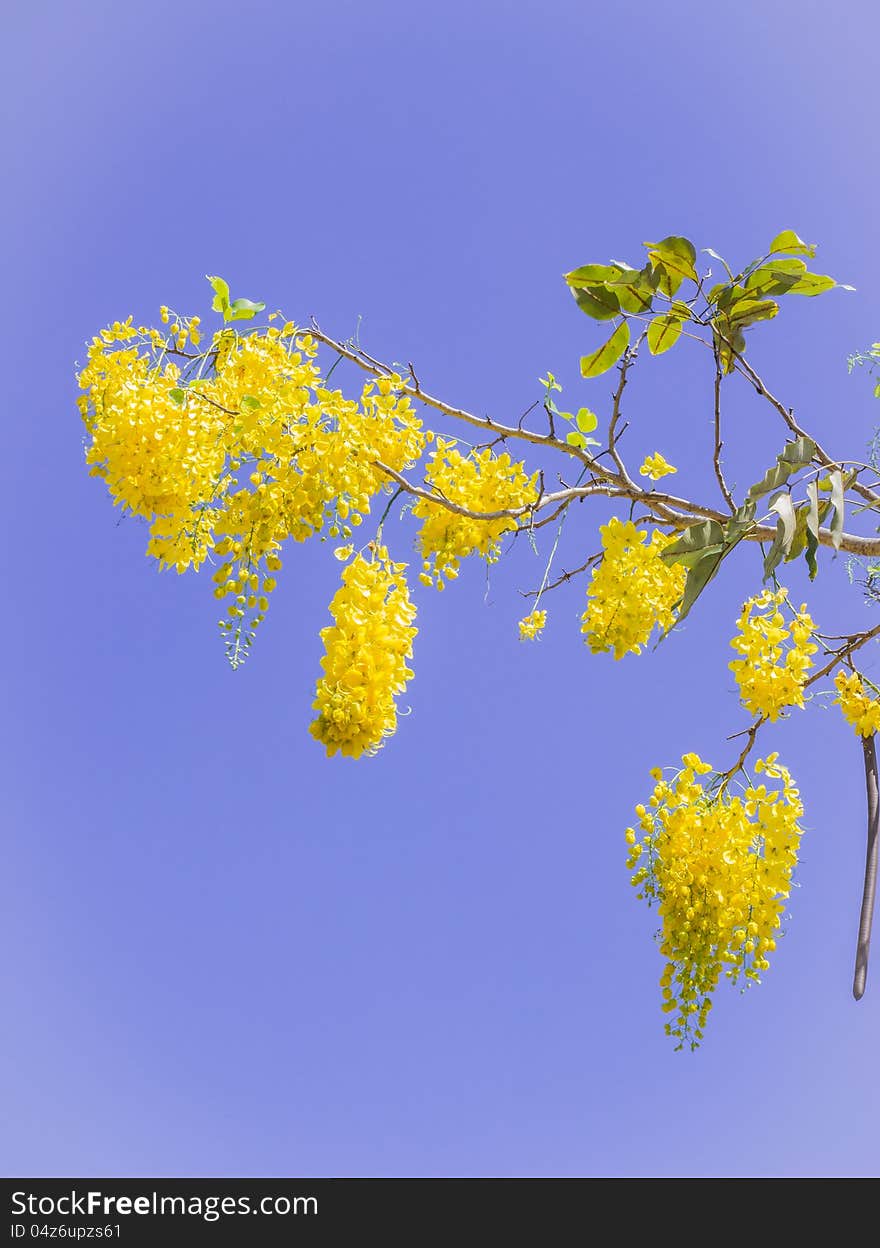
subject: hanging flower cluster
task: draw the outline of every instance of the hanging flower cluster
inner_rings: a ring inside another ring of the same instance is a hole
[[[745,603],[738,621],[738,634],[730,644],[742,657],[729,663],[738,684],[742,703],[751,713],[775,721],[786,707],[804,705],[804,684],[818,647],[812,641],[815,626],[804,604],[787,624],[782,608],[788,604],[788,591],[782,588],[777,591],[765,591]]]
[[[366,383],[357,402],[323,385],[315,358],[318,343],[291,323],[244,335],[227,326],[216,333],[204,351],[195,350],[201,338],[198,319],[175,318],[166,332],[119,322],[93,339],[80,378],[80,408],[90,439],[86,457],[92,473],[105,479],[114,502],[151,523],[147,554],[179,572],[198,567],[213,553],[222,561],[214,576],[216,598],[228,599],[226,620],[220,621],[233,667],[242,662],[267,608],[281,562],[278,551],[288,537],[300,541],[316,533],[347,537],[369,512],[374,496],[389,487],[385,467],[400,473],[420,458],[428,439],[397,374]]]
[[[613,650],[616,660],[628,653],[640,653],[656,625],[665,630],[672,626],[675,616],[675,607],[683,593],[687,570],[679,564],[667,565],[660,557],[662,550],[675,539],[655,529],[651,536],[630,521],[624,522],[615,517],[600,527],[604,556],[593,572],[588,591],[588,606],[581,618],[581,630],[592,653]]]
[[[538,500],[538,472],[529,477],[522,462],[514,462],[506,452],[496,456],[489,447],[463,456],[456,448],[456,441],[438,438],[435,451],[430,456],[425,475],[427,485],[448,501],[472,512],[485,513],[523,510]],[[518,518],[506,515],[489,520],[478,520],[455,513],[442,505],[420,498],[412,509],[413,515],[423,521],[418,536],[418,545],[423,557],[422,583],[444,589],[444,581],[457,577],[461,560],[475,552],[492,564],[499,556],[499,539],[504,533],[517,528]]]
[[[863,680],[857,672],[848,673],[842,670],[836,674],[835,683],[838,693],[835,703],[841,706],[842,713],[858,735],[868,737],[880,730],[880,701],[865,692]]]
[[[316,699],[312,706],[319,713],[309,728],[313,736],[325,745],[329,756],[338,752],[358,759],[363,753],[375,753],[397,726],[396,698],[414,675],[405,661],[412,656],[412,641],[418,630],[412,626],[416,611],[411,602],[404,576],[405,564],[391,562],[384,546],[373,549],[371,561],[358,554],[343,570],[343,583],[329,606],[335,623],[320,631],[326,654],[321,661],[324,674],[318,681]]]
[[[520,640],[532,640],[539,637],[546,625],[547,611],[542,609],[535,609],[519,622],[519,632]]]
[[[774,783],[750,783],[741,794],[731,796],[727,783],[694,753],[683,755],[683,767],[671,781],[665,781],[659,768],[651,773],[656,783],[648,804],[635,807],[642,836],[633,828],[626,829],[629,868],[639,897],[657,905],[662,922],[659,950],[667,962],[660,980],[664,1012],[674,1015],[665,1029],[682,1046],[696,1047],[702,1039],[714,991],[723,973],[730,981],[760,982],[760,973],[769,968],[797,860],[803,809],[797,788],[775,753],[756,761],[755,771]]]

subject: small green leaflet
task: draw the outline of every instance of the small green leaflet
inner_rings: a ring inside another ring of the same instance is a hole
[[[589,446],[596,446],[601,445],[597,440],[590,438],[579,432],[572,430],[566,436],[566,442],[570,445],[579,449],[586,451]]]
[[[230,306],[229,295],[229,288],[225,280],[217,276],[206,275],[208,280],[215,292],[214,298],[212,302],[212,310],[219,312],[223,315],[225,321],[228,318],[227,314]]]
[[[185,393],[183,389],[177,388],[169,390],[169,397],[173,402],[179,406],[183,405],[185,401]]]
[[[266,306],[264,302],[257,302],[242,298],[230,301],[228,285],[225,280],[217,276],[205,275],[215,292],[214,298],[212,302],[212,309],[222,314],[224,321],[250,319],[259,312],[263,311]]]
[[[266,306],[265,302],[259,301],[255,302],[244,298],[238,298],[231,303],[229,319],[233,320],[244,319],[251,319],[258,313],[263,311]]]
[[[593,432],[597,427],[598,423],[598,419],[597,415],[584,406],[577,411],[575,419],[578,428],[582,433],[587,434]]]

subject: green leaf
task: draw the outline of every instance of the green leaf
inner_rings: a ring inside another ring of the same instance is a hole
[[[183,405],[185,401],[185,390],[178,388],[174,388],[169,391],[169,397],[173,402],[179,406]]]
[[[662,354],[673,346],[680,336],[682,329],[682,322],[679,316],[669,313],[657,317],[650,322],[647,332],[647,340],[649,349],[653,355]]]
[[[687,569],[687,577],[681,601],[677,606],[676,626],[685,619],[699,596],[716,574],[722,561],[738,543],[749,526],[753,517],[748,503],[736,513],[733,522],[740,516],[740,521],[731,537],[716,521],[708,520],[689,526],[680,537],[661,552],[661,558],[667,563],[682,563]]]
[[[206,275],[207,279],[216,293],[212,302],[212,310],[222,313],[225,321],[229,319],[228,314],[230,305],[228,284],[221,277]]]
[[[588,439],[582,433],[572,430],[566,436],[566,442],[570,445],[585,451],[588,444]]]
[[[620,359],[630,342],[630,331],[628,322],[624,319],[615,330],[610,339],[592,354],[581,358],[580,365],[581,375],[585,378],[590,378],[598,376],[607,371]]]
[[[842,539],[844,522],[845,504],[843,478],[840,470],[836,469],[830,474],[831,492],[831,504],[834,510],[834,514],[830,526],[833,546],[835,550],[839,551]]]
[[[678,563],[688,567],[693,566],[708,554],[716,553],[723,548],[725,535],[721,525],[713,520],[706,520],[689,526],[675,541],[664,548],[660,554],[661,559],[668,564]]]
[[[776,462],[765,474],[763,478],[749,489],[746,497],[750,500],[755,500],[783,485],[791,475],[810,463],[816,451],[815,443],[808,437],[804,436],[786,443],[784,449],[776,458]]]
[[[240,407],[252,410],[258,409],[262,406],[259,399],[249,394],[242,395],[240,402]]]
[[[655,290],[651,287],[635,284],[615,285],[615,290],[621,311],[642,315],[648,313],[651,309]]]
[[[706,556],[688,569],[684,592],[680,603],[677,608],[675,625],[682,623],[689,613],[700,595],[717,573],[721,562],[730,547],[725,547],[718,553],[712,550],[706,552]]]
[[[807,267],[804,261],[799,259],[779,259],[758,268],[750,274],[745,283],[746,290],[755,297],[770,296],[777,296],[788,292],[807,271]]]
[[[777,522],[776,534],[769,550],[764,560],[763,575],[765,581],[770,577],[782,559],[784,551],[784,526],[781,517]]]
[[[716,302],[720,311],[727,311],[735,303],[746,295],[745,287],[737,283],[726,283],[712,288],[709,295],[709,302]]]
[[[585,434],[593,432],[598,427],[598,419],[597,415],[585,407],[581,407],[578,411],[575,417],[578,429]]]
[[[638,314],[644,314],[650,310],[658,282],[650,262],[641,270],[627,268],[621,272],[619,277],[606,283],[616,292],[621,310]]]
[[[695,267],[696,251],[690,240],[680,236],[669,236],[658,243],[645,242],[651,262],[655,269],[661,265],[667,276],[667,284],[672,287],[664,292],[672,295],[684,279],[699,282]]]
[[[837,286],[837,282],[829,276],[812,273],[806,273],[785,292],[789,294],[798,294],[810,297],[814,297]]]
[[[611,265],[588,264],[575,269],[564,275],[565,280],[571,287],[588,289],[592,287],[614,281],[622,277],[624,272],[620,265]]]
[[[815,580],[818,570],[818,565],[816,557],[816,553],[818,548],[818,540],[808,528],[807,534],[805,555],[810,581]]]
[[[242,298],[238,298],[230,303],[230,314],[229,319],[233,320],[244,319],[251,319],[258,313],[263,311],[266,306],[265,302],[260,301],[256,302]]]
[[[620,310],[618,297],[616,293],[604,286],[588,288],[572,288],[572,294],[580,309],[591,318],[599,321],[612,319],[618,315]]]
[[[816,244],[806,244],[793,230],[784,230],[773,239],[770,246],[770,254],[781,253],[814,257],[816,253]]]
[[[743,329],[761,320],[769,320],[776,316],[779,310],[779,305],[774,300],[741,298],[733,304],[728,312],[728,317],[731,323]]]

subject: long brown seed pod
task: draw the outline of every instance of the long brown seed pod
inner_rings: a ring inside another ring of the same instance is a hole
[[[874,733],[863,739],[867,797],[868,819],[866,860],[863,893],[861,906],[853,988],[853,994],[856,1000],[860,1000],[865,992],[878,870],[878,825],[880,821],[880,792],[878,788],[878,772]]]

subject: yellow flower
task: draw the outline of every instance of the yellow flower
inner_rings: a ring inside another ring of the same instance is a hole
[[[520,640],[529,640],[538,638],[541,634],[546,624],[546,620],[547,614],[546,610],[533,610],[530,614],[523,618],[519,623],[519,630]]]
[[[588,591],[588,606],[581,618],[581,629],[592,652],[597,653],[613,649],[616,660],[628,653],[639,653],[656,626],[667,630],[675,620],[675,607],[683,593],[686,576],[685,568],[677,564],[667,565],[660,557],[661,551],[675,538],[655,530],[648,542],[646,531],[637,529],[633,523],[613,518],[600,529],[604,551],[602,561],[593,571]]]
[[[778,782],[774,787],[750,785],[733,797],[710,766],[694,754],[685,754],[679,775],[670,783],[658,778],[648,807],[636,807],[643,839],[626,833],[631,881],[648,905],[656,904],[661,921],[660,950],[666,962],[660,981],[664,1013],[678,1013],[664,1028],[679,1044],[696,1047],[702,1039],[714,991],[723,974],[730,981],[760,982],[760,972],[767,970],[791,887],[802,831],[798,823],[804,808],[788,770],[771,755],[755,764],[756,772]]]
[[[488,448],[461,456],[454,440],[438,439],[425,473],[426,484],[449,501],[474,512],[485,513],[522,509],[537,501],[537,472],[528,477],[522,462],[513,462],[506,452],[497,456]],[[502,516],[492,520],[476,520],[455,513],[438,503],[419,499],[411,511],[422,522],[417,541],[424,560],[421,580],[443,587],[442,578],[453,579],[458,575],[460,560],[477,552],[491,564],[499,558],[499,538],[519,524],[516,517]]]
[[[306,333],[283,334],[276,327],[237,333],[224,327],[198,352],[200,319],[179,317],[164,332],[116,321],[93,339],[80,377],[80,411],[90,439],[86,457],[92,474],[104,479],[115,504],[149,522],[148,555],[180,572],[199,567],[213,554],[225,560],[213,594],[231,600],[221,627],[233,667],[244,661],[275,580],[259,589],[259,577],[281,567],[278,551],[285,540],[301,541],[324,531],[347,539],[369,511],[374,497],[389,490],[389,476],[376,466],[378,461],[399,473],[411,467],[422,455],[428,439],[397,374],[365,385],[358,402],[324,385],[315,359],[318,344]],[[188,339],[196,350],[182,362],[173,355]],[[168,324],[172,313],[163,306],[162,322]]]
[[[666,461],[662,454],[655,452],[654,454],[647,456],[639,470],[640,474],[655,481],[666,475],[676,473],[677,469]]]
[[[765,591],[745,602],[738,623],[739,632],[730,645],[742,656],[729,664],[738,684],[742,703],[752,713],[775,721],[787,706],[803,707],[806,676],[813,663],[812,656],[819,649],[811,640],[815,625],[803,605],[788,625],[781,608],[787,604],[788,591],[782,588],[778,592]]]
[[[862,678],[855,672],[848,674],[842,670],[836,674],[835,681],[838,693],[835,703],[840,705],[845,718],[853,727],[858,736],[867,737],[880,730],[880,701],[865,692]]]
[[[329,607],[335,623],[320,632],[326,651],[321,663],[324,674],[318,681],[314,708],[319,714],[310,727],[311,734],[325,745],[329,756],[338,752],[357,759],[365,752],[374,754],[397,727],[396,697],[414,675],[405,662],[412,654],[412,641],[417,631],[412,625],[416,613],[403,575],[406,564],[391,562],[384,547],[374,549],[372,562],[359,555],[342,570],[342,584]]]

